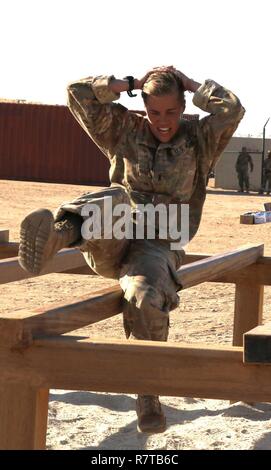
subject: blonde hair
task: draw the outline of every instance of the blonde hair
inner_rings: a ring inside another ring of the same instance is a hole
[[[156,72],[152,73],[144,83],[141,95],[145,104],[149,95],[160,96],[170,94],[174,92],[178,93],[181,101],[185,104],[184,89],[182,82],[174,73],[170,72],[161,72]]]

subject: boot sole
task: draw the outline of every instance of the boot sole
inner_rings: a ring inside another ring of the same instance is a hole
[[[137,430],[139,433],[152,434],[164,433],[165,432],[167,427],[166,424],[166,420],[164,423],[159,426],[155,427],[139,427],[141,426],[137,425]]]
[[[20,231],[20,241],[18,257],[19,257],[19,263],[22,268],[31,273],[36,275],[40,273],[44,267],[47,261],[46,252],[49,240],[54,228],[54,220],[53,215],[48,209],[41,209],[31,213],[22,221]]]

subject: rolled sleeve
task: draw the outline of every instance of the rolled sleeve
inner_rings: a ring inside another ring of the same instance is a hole
[[[214,81],[210,79],[207,79],[198,89],[195,93],[193,97],[193,104],[198,107],[204,111],[207,111],[209,101],[215,90],[220,87],[220,85]]]
[[[102,104],[110,103],[111,102],[119,99],[120,97],[120,93],[114,93],[109,87],[110,81],[115,78],[113,75],[111,76],[100,76],[94,77],[91,81],[92,89],[95,96],[98,101]]]
[[[239,99],[236,95],[213,80],[208,79],[201,85],[195,93],[193,99],[193,103],[209,115],[201,119],[199,123],[199,137],[203,151],[203,159],[206,163],[206,169],[213,168],[219,157],[225,148],[236,129],[245,112],[245,111]]]
[[[195,93],[193,99],[193,104],[198,107],[204,111],[213,115],[224,115],[223,119],[227,120],[229,117],[240,121],[246,111],[241,104],[240,101],[236,95],[213,80],[207,79],[198,89]]]

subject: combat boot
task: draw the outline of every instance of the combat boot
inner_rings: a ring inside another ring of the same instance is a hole
[[[137,430],[140,432],[151,433],[163,433],[166,429],[166,418],[161,408],[158,396],[146,395],[138,395],[136,402],[136,409],[138,420]]]
[[[39,209],[29,214],[21,223],[19,251],[19,263],[22,268],[33,274],[38,275],[43,269],[48,261],[60,250],[71,245],[81,238],[81,230],[80,217],[74,214],[68,214],[66,219],[56,223],[55,224],[53,215],[48,209]]]

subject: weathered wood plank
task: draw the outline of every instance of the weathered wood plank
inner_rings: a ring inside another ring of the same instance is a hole
[[[0,243],[5,243],[9,241],[9,230],[7,229],[1,229],[0,232]]]
[[[236,284],[235,295],[234,317],[233,336],[233,340],[232,342],[233,346],[243,346],[243,337],[244,333],[262,322],[264,290],[264,286],[258,285],[254,283],[240,282]],[[254,403],[250,403],[251,407]]]
[[[220,275],[214,279],[209,279],[209,282],[231,283],[246,282],[252,281],[264,285],[271,285],[271,272],[270,268],[271,262],[271,257],[265,257],[261,256],[253,265],[234,271],[224,275]],[[53,264],[51,272],[58,272],[70,274],[76,274],[97,275],[86,264],[83,257],[78,250],[71,249],[61,251],[62,257],[66,253],[67,256],[72,256],[72,262],[66,262],[70,266],[66,269],[67,265],[65,265],[63,269],[55,270]],[[17,260],[13,258],[4,262],[0,262],[0,284],[33,277],[32,275],[27,273],[22,269],[20,267]],[[203,260],[212,256],[207,254],[203,255],[195,253],[189,253],[185,256],[184,265],[200,260]],[[2,245],[2,249],[5,254],[2,259],[10,256],[17,255],[18,244],[14,242],[14,252],[12,247],[5,249],[6,244]],[[0,260],[1,258],[1,249],[0,251]]]
[[[244,334],[244,362],[248,363],[252,363],[271,364],[271,322],[267,323],[268,324],[258,326],[249,331]],[[268,367],[269,372],[270,374],[270,370]]]
[[[271,257],[265,256],[260,256],[257,261],[253,264],[244,268],[225,274],[210,280],[209,282],[230,283],[250,282],[259,284],[260,285],[271,285]],[[203,259],[209,258],[215,255],[208,254],[188,253],[185,255],[184,264],[191,263]]]
[[[10,242],[6,243],[0,243],[0,259],[2,259],[16,257],[18,256],[19,243],[15,242]]]
[[[60,251],[53,259],[49,261],[46,267],[42,272],[41,275],[44,275],[50,273],[63,271],[67,269],[77,268],[85,265],[85,261],[82,254],[79,250],[71,248],[72,249],[65,249]],[[32,274],[28,273],[21,268],[18,262],[18,258],[8,258],[10,259],[0,260],[0,284],[16,281],[29,278],[34,277]]]
[[[30,311],[25,309],[14,312],[4,314],[0,316],[0,338],[7,344],[19,347],[23,347],[31,342],[34,335],[54,335],[68,332],[108,318],[122,312],[122,292],[119,286],[115,286],[98,290],[82,297],[68,304],[61,303],[49,308],[43,307]]]
[[[229,272],[228,274],[218,276],[213,279],[209,279],[208,283],[209,282],[226,283],[232,283],[234,284],[242,282],[255,282],[261,285],[271,285],[271,271],[270,267],[271,261],[271,257],[261,257],[255,263],[251,265],[244,268]],[[68,270],[63,272],[70,274],[75,274],[96,275],[96,273],[90,270],[90,269],[87,265],[85,266]],[[209,258],[213,255],[186,254],[184,261],[184,265],[203,259]]]
[[[200,260],[190,264],[181,267],[177,272],[177,277],[183,288],[191,287],[203,282],[209,281],[218,277],[226,274],[229,272],[243,268],[256,262],[259,257],[263,255],[264,244],[256,245],[249,244],[235,250],[210,257],[210,258]]]
[[[48,410],[48,389],[37,389],[28,385],[26,380],[25,384],[21,383],[18,388],[18,384],[6,384],[0,383],[0,450],[30,450],[45,449],[46,441],[47,422]]]
[[[36,310],[28,311],[24,310],[10,314],[4,315],[1,319],[2,330],[4,331],[5,327],[5,322],[9,322],[16,319],[24,322],[25,336],[40,334],[54,335],[69,332],[87,325],[110,317],[121,312],[122,290],[117,286],[113,289],[106,290],[106,297],[104,292],[98,293],[98,299],[92,294],[89,300],[86,295],[84,298],[67,305],[61,304],[49,309],[45,307]],[[223,254],[219,258],[214,257],[194,262],[192,269],[190,264],[182,266],[178,272],[181,278],[185,288],[199,282],[203,282],[221,270],[225,269],[223,265]],[[251,262],[262,250],[262,246],[257,247],[251,247],[241,251],[238,250],[225,256],[227,267],[239,265],[244,262]]]
[[[260,285],[249,283],[236,283],[235,301],[234,318],[233,341],[233,346],[243,346],[243,335],[256,326],[261,324],[262,320],[263,306],[264,287]]]
[[[117,341],[110,339],[106,341],[83,339],[76,337],[63,336],[56,338],[36,339],[33,345],[25,350],[18,352],[0,348],[0,360],[6,364],[1,373],[1,378],[5,383],[26,382],[33,386],[74,390],[88,390],[106,392],[151,394],[219,399],[236,399],[246,401],[271,401],[271,390],[270,369],[262,365],[247,365],[243,363],[243,348],[223,347],[196,346],[158,342],[136,341]]]

